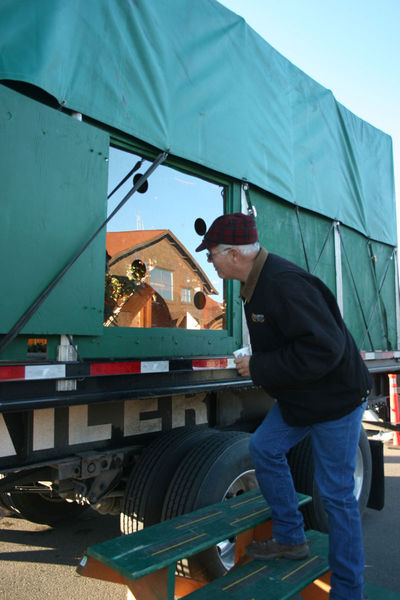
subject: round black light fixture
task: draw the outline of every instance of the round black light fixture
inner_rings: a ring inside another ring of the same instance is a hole
[[[140,193],[146,193],[148,189],[148,181],[146,180],[138,189],[137,191]],[[136,185],[139,180],[142,176],[142,174],[140,173],[138,173],[134,175],[133,180],[134,185]]]
[[[203,291],[199,291],[195,293],[193,300],[195,307],[200,310],[204,309],[206,302],[206,296]]]
[[[207,227],[205,221],[201,218],[197,218],[195,221],[194,226],[196,233],[201,236],[205,234],[207,230]]]

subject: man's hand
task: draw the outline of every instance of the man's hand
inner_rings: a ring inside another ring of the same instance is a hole
[[[245,376],[250,377],[250,370],[249,366],[250,360],[250,356],[245,356],[243,357],[234,359],[235,364],[238,371],[241,376]]]

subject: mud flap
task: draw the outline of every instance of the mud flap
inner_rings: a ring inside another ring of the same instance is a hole
[[[384,467],[384,458],[383,445],[382,441],[369,439],[369,443],[371,452],[372,464],[372,477],[369,498],[368,497],[367,507],[377,510],[382,510],[384,506],[385,496]]]

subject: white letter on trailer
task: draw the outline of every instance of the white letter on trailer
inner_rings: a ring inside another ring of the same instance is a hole
[[[33,451],[37,451],[47,449],[54,448],[54,418],[55,408],[49,408],[47,409],[38,409],[33,411]]]
[[[111,438],[112,427],[111,423],[99,425],[88,425],[88,405],[83,405],[81,406],[73,406],[69,407],[69,445],[106,440]]]
[[[186,422],[185,416],[187,410],[193,410],[195,414],[195,424],[197,425],[207,423],[207,408],[204,400],[207,395],[203,393],[201,394],[197,394],[192,397],[188,396],[174,396],[172,399],[172,428],[183,426],[185,426]]]
[[[128,436],[159,431],[162,429],[162,418],[158,417],[147,419],[141,419],[141,415],[158,411],[158,399],[140,399],[138,400],[129,400],[124,402],[124,437]]]
[[[14,456],[16,453],[13,443],[8,431],[3,415],[0,412],[0,457]]]

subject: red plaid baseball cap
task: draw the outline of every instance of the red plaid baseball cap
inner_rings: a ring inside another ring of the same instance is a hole
[[[258,236],[257,229],[254,217],[240,213],[233,213],[220,216],[214,221],[204,236],[202,243],[196,248],[196,252],[213,247],[218,244],[245,245],[253,243],[258,240]]]

